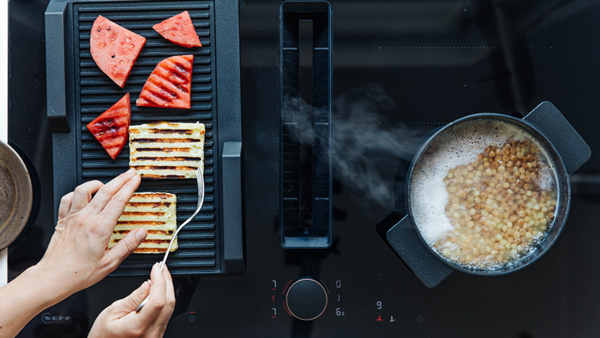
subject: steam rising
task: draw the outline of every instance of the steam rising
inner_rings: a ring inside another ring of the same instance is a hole
[[[332,162],[336,178],[346,186],[351,187],[370,199],[374,200],[383,205],[393,201],[394,187],[394,181],[393,176],[384,178],[381,169],[387,165],[388,173],[391,165],[392,173],[396,171],[400,158],[410,161],[420,145],[420,137],[423,133],[423,129],[411,128],[402,124],[381,126],[386,120],[382,111],[394,109],[394,101],[385,94],[383,89],[377,85],[365,85],[343,94],[335,99],[333,107],[332,140]],[[323,142],[317,138],[322,137],[313,130],[311,117],[301,113],[302,109],[306,104],[300,100],[292,98],[285,98],[283,120],[288,123],[297,123],[299,128],[293,130],[291,137],[297,142],[306,145]]]

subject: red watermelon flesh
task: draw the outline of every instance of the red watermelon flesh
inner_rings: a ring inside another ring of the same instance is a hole
[[[190,109],[191,105],[190,95],[193,60],[193,55],[182,55],[168,58],[159,62],[144,85],[139,97],[136,102],[136,106],[149,107]]]
[[[90,48],[91,54],[98,67],[118,85],[123,88],[134,64],[146,42],[145,38],[124,28],[109,20],[99,15],[92,26],[90,37]]]
[[[131,115],[130,96],[128,92],[115,104],[87,125],[88,129],[101,144],[113,160],[118,156],[127,141],[128,131],[130,125]]]
[[[152,27],[156,31],[166,39],[174,43],[188,48],[195,47],[201,47],[202,45],[196,32],[190,17],[188,11],[183,12],[157,24]]]

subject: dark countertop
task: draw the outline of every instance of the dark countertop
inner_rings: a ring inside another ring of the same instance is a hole
[[[339,241],[338,251],[322,258],[321,275],[334,292],[334,280],[344,279],[347,317],[338,321],[333,305],[329,317],[317,320],[311,329],[300,328],[288,321],[270,322],[271,304],[259,301],[265,296],[270,299],[270,282],[274,279],[285,284],[288,278],[299,278],[296,257],[284,256],[276,241],[265,247],[263,239],[275,236],[278,213],[277,195],[278,127],[272,123],[279,109],[278,27],[279,1],[240,1],[240,14],[244,159],[244,193],[248,273],[243,277],[220,277],[180,282],[196,290],[189,307],[182,308],[169,327],[166,337],[179,336],[182,332],[206,336],[297,337],[367,336],[472,337],[600,337],[600,254],[598,250],[600,209],[600,115],[596,111],[600,102],[600,46],[600,2],[589,0],[489,1],[459,0],[455,1],[333,1],[334,115],[341,122],[334,131],[339,139],[363,129],[366,139],[391,134],[400,145],[404,136],[423,126],[431,128],[474,112],[526,113],[546,99],[555,104],[592,148],[592,159],[572,176],[573,196],[569,220],[557,244],[543,257],[529,268],[503,277],[484,278],[455,273],[435,289],[426,289],[385,245],[375,231],[375,226],[394,209],[394,198],[378,199],[359,187],[380,184],[391,191],[402,151],[378,144],[347,150],[356,152],[362,164],[374,166],[380,174],[368,182],[356,182],[342,170],[336,168],[334,190],[334,234]],[[48,2],[44,0],[10,0],[9,140],[30,156],[40,176],[42,198],[39,215],[28,236],[9,252],[10,279],[40,259],[53,232],[52,211],[52,165],[51,136],[45,116],[45,67],[43,14]],[[142,282],[138,279],[109,279],[67,300],[55,309],[80,316],[75,322],[45,326],[37,317],[20,337],[84,336],[99,311],[115,299],[123,296]],[[382,314],[400,319],[395,323],[375,323],[375,318]],[[376,301],[383,300],[384,312],[377,312]],[[190,311],[197,311],[198,322],[192,323]],[[273,201],[263,201],[262,196],[275,196]]]

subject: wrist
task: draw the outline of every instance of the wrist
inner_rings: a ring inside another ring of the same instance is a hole
[[[56,276],[54,276],[53,269],[44,265],[42,261],[36,265],[26,270],[23,274],[30,280],[31,290],[40,299],[43,304],[44,308],[52,306],[68,297],[74,292],[69,289],[67,285]]]

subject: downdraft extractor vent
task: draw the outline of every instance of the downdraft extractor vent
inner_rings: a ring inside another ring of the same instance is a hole
[[[332,231],[332,196],[331,149],[331,85],[332,81],[331,48],[331,6],[327,1],[305,2],[287,1],[282,3],[280,10],[281,118],[281,245],[289,249],[327,248],[331,245]]]

